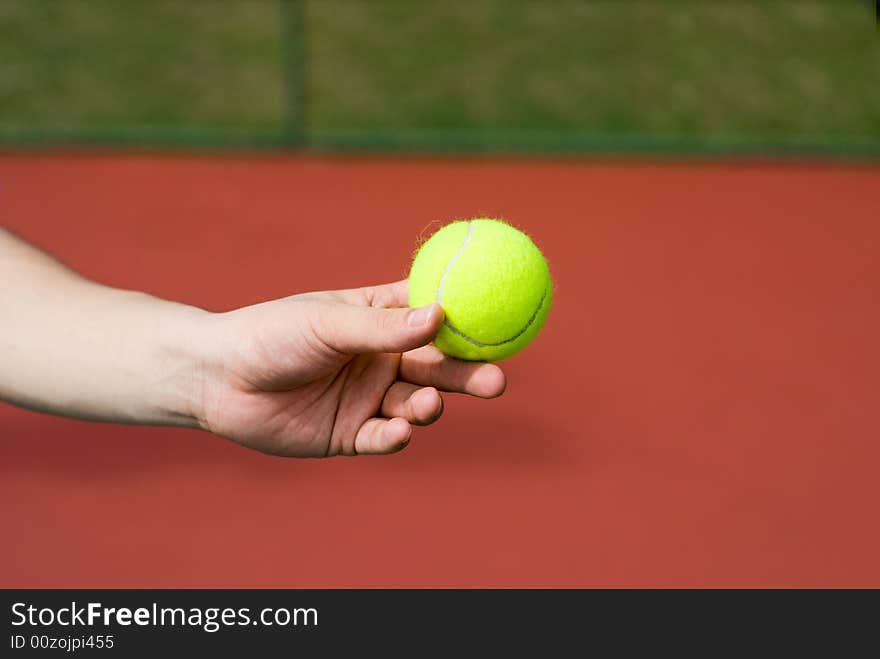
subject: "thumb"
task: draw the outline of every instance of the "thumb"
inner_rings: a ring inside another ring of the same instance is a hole
[[[341,304],[329,305],[323,308],[315,327],[322,340],[333,349],[346,354],[405,352],[429,343],[439,330],[443,320],[443,311],[439,304],[435,304],[417,308],[378,308]]]

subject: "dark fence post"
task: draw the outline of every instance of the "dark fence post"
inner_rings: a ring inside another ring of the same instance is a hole
[[[279,0],[279,13],[281,25],[281,46],[283,86],[281,140],[286,147],[302,147],[307,145],[307,109],[306,78],[307,66],[306,49],[305,0]]]

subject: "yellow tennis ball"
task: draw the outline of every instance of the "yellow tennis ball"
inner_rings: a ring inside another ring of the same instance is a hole
[[[446,354],[466,360],[494,361],[513,355],[532,341],[544,324],[552,302],[552,283],[547,263],[541,252],[526,234],[499,220],[481,218],[448,223],[422,245],[414,258],[409,277],[409,306],[418,307],[438,302],[445,310],[445,321],[433,343]]]

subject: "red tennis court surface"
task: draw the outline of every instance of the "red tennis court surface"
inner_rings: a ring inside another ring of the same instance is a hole
[[[6,155],[0,158],[0,211],[3,223],[95,279],[219,310],[312,289],[347,287],[390,281],[405,275],[416,238],[431,221],[479,215],[500,215],[529,231],[546,252],[557,282],[555,306],[536,344],[506,363],[510,388],[503,398],[486,402],[448,396],[446,415],[397,456],[305,461],[270,458],[198,431],[114,426],[58,419],[0,405],[0,496],[4,539],[0,547],[0,587],[583,586],[880,586],[880,167],[778,164],[654,164],[252,157]]]

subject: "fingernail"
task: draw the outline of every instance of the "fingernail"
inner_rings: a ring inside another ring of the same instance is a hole
[[[409,312],[407,320],[409,326],[414,327],[426,325],[431,318],[435,310],[436,304],[432,304],[430,305],[414,309]]]

